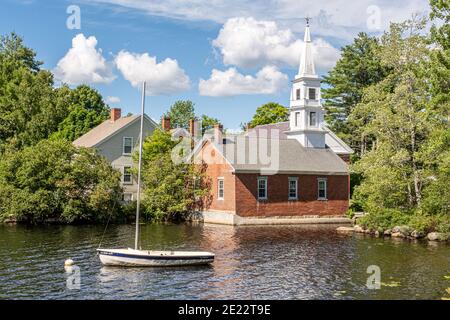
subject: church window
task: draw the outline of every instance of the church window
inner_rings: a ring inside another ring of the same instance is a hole
[[[300,112],[295,112],[295,125],[297,128],[300,124]]]
[[[317,116],[316,112],[310,112],[309,115],[309,125],[311,126],[315,126],[313,127],[317,126]]]

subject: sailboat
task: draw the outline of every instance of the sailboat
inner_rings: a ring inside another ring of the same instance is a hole
[[[135,245],[134,249],[130,248],[118,249],[97,249],[100,260],[104,266],[142,267],[175,266],[185,266],[211,264],[214,260],[214,254],[210,252],[188,251],[151,251],[138,249],[139,241],[139,217],[140,207],[141,175],[142,159],[143,137],[144,112],[145,108],[145,97],[146,83],[143,81],[142,94],[141,117],[140,128],[139,151],[139,160],[137,194],[136,223],[135,238]]]

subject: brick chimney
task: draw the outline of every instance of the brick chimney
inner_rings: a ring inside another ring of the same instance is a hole
[[[218,144],[222,144],[223,142],[223,126],[220,124],[214,124],[214,141]]]
[[[170,131],[170,117],[166,116],[163,116],[161,122],[163,131]]]
[[[190,137],[194,137],[195,133],[195,119],[190,119],[189,122],[189,134],[192,136]]]
[[[111,108],[110,114],[110,118],[111,122],[115,122],[117,120],[121,118],[121,109],[119,108]]]

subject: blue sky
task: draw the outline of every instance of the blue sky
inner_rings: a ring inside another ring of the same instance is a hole
[[[195,102],[197,115],[206,114],[220,119],[226,128],[238,128],[240,123],[250,120],[257,107],[266,102],[273,101],[289,105],[289,81],[297,72],[305,22],[302,18],[308,15],[313,18],[311,30],[316,52],[316,69],[322,75],[331,68],[339,56],[339,47],[349,43],[360,30],[379,35],[391,21],[399,21],[409,17],[412,12],[425,13],[428,9],[427,0],[404,1],[364,0],[358,2],[338,0],[332,2],[326,1],[273,0],[257,1],[217,0],[213,2],[198,0],[176,1],[114,0],[75,1],[37,0],[4,0],[0,14],[0,33],[5,34],[14,31],[23,36],[27,45],[37,51],[39,59],[45,61],[44,68],[54,71],[57,85],[63,81],[73,86],[84,82],[98,89],[105,98],[110,97],[110,106],[122,108],[124,113],[139,113],[140,95],[135,83],[145,78],[152,86],[153,95],[147,100],[147,113],[156,120],[178,99],[189,99]],[[70,15],[66,11],[70,5],[79,6],[81,14],[81,29],[67,29],[66,22]]]

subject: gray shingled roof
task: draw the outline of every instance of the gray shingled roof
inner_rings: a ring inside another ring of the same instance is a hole
[[[234,138],[227,138],[226,144],[214,144],[220,151],[232,166],[236,172],[259,172],[264,171],[276,173],[319,174],[340,174],[344,175],[348,174],[348,166],[343,160],[330,149],[325,149],[305,148],[296,139],[258,139],[242,136],[238,136]],[[259,145],[265,145],[267,149],[260,149]]]
[[[270,137],[272,130],[278,130],[279,139],[289,139],[285,132],[289,131],[289,122],[281,122],[277,123],[257,126],[251,129],[247,132],[247,136],[250,133],[256,133],[257,138],[263,132],[264,137]],[[326,131],[325,139],[326,145],[336,153],[341,154],[352,154],[353,150],[343,141],[332,132],[329,128],[325,126],[324,128],[327,132]]]

